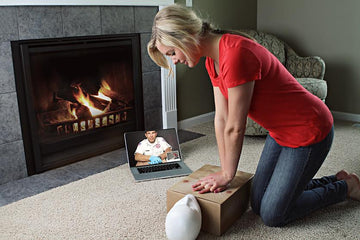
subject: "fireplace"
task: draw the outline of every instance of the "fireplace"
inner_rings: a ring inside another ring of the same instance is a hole
[[[30,175],[58,167],[109,151],[119,148],[124,146],[123,133],[128,131],[143,130],[144,126],[140,47],[139,40],[139,34],[121,34],[119,35],[108,35],[46,39],[24,40],[11,42],[20,115],[28,174]]]

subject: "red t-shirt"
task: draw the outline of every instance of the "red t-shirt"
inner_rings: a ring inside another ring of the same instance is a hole
[[[251,81],[256,80],[251,104],[248,115],[252,119],[268,130],[270,135],[282,146],[293,147],[307,146],[319,142],[325,138],[329,132],[333,124],[333,118],[327,106],[317,97],[309,92],[297,82],[295,78],[290,74],[277,58],[264,47],[257,43],[249,39],[242,36],[229,34],[224,34],[221,39],[219,45],[219,75],[217,75],[214,66],[214,60],[208,57],[206,60],[206,67],[213,86],[218,87],[226,99],[228,99],[228,89],[245,83]]]

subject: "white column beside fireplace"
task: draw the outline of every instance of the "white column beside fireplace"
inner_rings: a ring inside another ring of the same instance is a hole
[[[162,90],[161,88],[162,96],[162,112],[163,128],[176,128],[177,130],[177,112],[176,89],[176,67],[169,58],[168,58],[172,71],[173,72],[169,74],[169,70],[162,68],[161,69],[161,84]]]
[[[170,67],[172,70],[171,74],[168,69],[161,68],[161,81],[162,103],[162,113],[163,127],[164,129],[169,128],[176,128],[176,130],[178,126],[177,117],[177,112],[176,89],[176,67],[173,63],[169,57],[167,57]],[[159,6],[159,9],[163,8],[163,6]]]

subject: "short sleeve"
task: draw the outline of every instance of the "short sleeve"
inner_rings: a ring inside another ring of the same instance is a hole
[[[144,152],[143,146],[143,142],[141,142],[143,141],[139,142],[136,149],[134,154],[139,153],[139,154],[143,154]]]
[[[165,139],[161,137],[159,137],[159,141],[161,145],[164,150],[164,151],[168,148],[172,148],[171,145],[169,145]]]
[[[225,83],[226,88],[231,88],[245,83],[250,81],[257,80],[261,79],[261,63],[254,53],[250,50],[246,48],[228,48],[221,54],[223,54],[222,58],[222,62],[220,62],[220,66],[224,83]]]

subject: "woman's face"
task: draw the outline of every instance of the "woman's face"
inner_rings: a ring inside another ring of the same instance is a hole
[[[191,68],[195,67],[199,61],[199,57],[198,60],[195,62],[191,61],[190,59],[186,59],[186,57],[183,52],[179,49],[175,47],[169,47],[164,45],[160,43],[157,43],[156,46],[159,51],[164,55],[169,56],[174,64],[181,63],[186,65]]]

